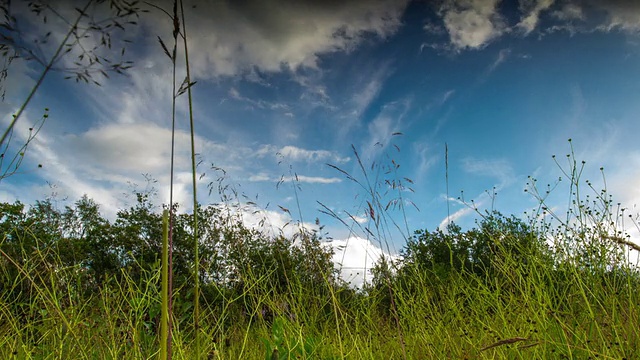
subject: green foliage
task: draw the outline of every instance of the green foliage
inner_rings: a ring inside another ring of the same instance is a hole
[[[464,231],[454,223],[448,225],[446,231],[440,229],[430,232],[426,230],[418,230],[407,242],[401,253],[401,259],[391,264],[386,258],[381,259],[374,269],[375,279],[367,290],[381,299],[380,308],[388,310],[394,289],[387,289],[391,282],[406,295],[414,294],[423,291],[414,286],[428,286],[436,288],[446,285],[460,275],[480,281],[491,287],[511,281],[514,270],[526,270],[543,263],[548,266],[552,263],[552,257],[545,240],[523,221],[514,217],[505,217],[496,211],[483,217],[476,228]],[[438,299],[439,295],[434,293],[433,298]],[[416,278],[422,281],[416,282]]]
[[[1,245],[4,276],[0,280],[3,289],[10,289],[11,298],[27,303],[34,287],[20,272],[25,271],[41,275],[58,272],[68,272],[75,279],[73,290],[86,299],[105,288],[123,282],[147,287],[149,275],[157,271],[161,254],[162,220],[150,200],[150,194],[136,193],[136,205],[118,212],[113,224],[101,216],[98,205],[86,196],[60,212],[51,201],[38,201],[27,210],[22,203],[0,204],[0,227],[4,235]],[[204,286],[203,290],[210,306],[221,309],[230,307],[238,309],[238,313],[269,320],[284,313],[295,316],[291,303],[295,300],[291,295],[297,292],[314,293],[316,306],[325,306],[322,297],[330,294],[330,287],[335,285],[337,275],[331,260],[332,253],[313,234],[301,233],[291,240],[283,237],[272,238],[236,223],[231,224],[215,206],[197,207],[200,219],[200,242],[201,266],[199,276]],[[179,214],[174,222],[174,262],[173,266],[177,308],[183,310],[176,316],[187,322],[194,284],[193,264],[194,260],[192,214]],[[281,301],[266,303],[261,300],[270,296],[280,296]],[[68,291],[65,284],[52,291]],[[229,298],[243,299],[229,305]],[[234,321],[246,321],[241,314]]]
[[[274,321],[271,327],[271,338],[269,339],[262,338],[262,341],[265,347],[265,360],[276,360],[299,359],[313,359],[316,351],[316,341],[312,338],[303,339],[303,342],[299,339],[290,339],[287,335],[285,329],[286,320],[281,317],[277,317]]]
[[[452,223],[447,228],[446,232],[439,229],[432,232],[421,230],[416,231],[414,237],[408,241],[402,253],[402,268],[408,270],[428,271],[435,278],[445,280],[452,271],[473,274],[486,279],[495,276],[506,262],[512,262],[525,267],[530,264],[530,259],[545,259],[551,261],[546,243],[530,226],[514,216],[507,218],[496,211],[484,217],[479,223],[479,227],[463,232],[460,227]]]

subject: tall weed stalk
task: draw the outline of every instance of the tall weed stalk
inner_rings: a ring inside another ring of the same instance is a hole
[[[183,2],[183,0],[180,0],[180,10],[182,18],[182,32],[184,48],[186,75],[185,79],[188,98],[189,115],[191,150],[191,173],[192,177],[193,207],[193,227],[194,249],[194,280],[195,284],[194,293],[194,335],[196,338],[196,359],[200,358],[201,351],[200,330],[200,266],[199,243],[198,217],[197,186],[196,174],[197,168],[195,146],[195,133],[192,96],[192,86],[196,83],[191,81],[190,64],[189,59],[188,40]]]

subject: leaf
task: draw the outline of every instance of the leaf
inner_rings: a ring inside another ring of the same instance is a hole
[[[194,85],[198,82],[196,81],[189,83],[187,78],[185,76],[185,78],[180,87],[178,90],[177,95],[175,96],[179,96],[183,94]]]
[[[161,38],[158,35],[158,39],[166,55],[173,61],[173,57],[170,54],[167,47],[165,45]]]
[[[370,202],[368,200],[367,202],[369,209],[369,214],[371,218],[375,220],[375,212]]]
[[[373,237],[375,237],[375,236],[371,230],[367,227],[366,226],[365,231]]]
[[[287,214],[291,215],[290,210],[282,206],[278,205],[279,208],[284,212],[289,213]]]

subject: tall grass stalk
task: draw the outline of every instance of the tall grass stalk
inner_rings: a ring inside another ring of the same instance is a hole
[[[168,207],[169,212],[168,249],[168,307],[169,311],[167,331],[167,358],[172,359],[172,343],[173,321],[173,241],[174,211],[173,194],[175,155],[175,139],[176,117],[176,60],[178,36],[180,32],[180,21],[178,17],[177,0],[173,0],[173,10],[170,16],[173,21],[173,46],[170,54],[161,39],[162,38],[158,38],[160,43],[164,50],[171,60],[172,64],[172,98],[171,102],[172,106],[171,115],[171,139],[170,172],[169,201]]]
[[[196,83],[191,81],[190,67],[188,45],[188,40],[183,2],[183,0],[180,0],[180,11],[182,19],[182,31],[186,72],[186,77],[188,101],[191,148],[192,185],[193,197],[193,227],[194,249],[194,280],[195,284],[194,289],[194,335],[196,338],[196,359],[199,359],[201,354],[200,329],[200,279],[199,275],[200,271],[199,243],[198,228],[198,213],[196,168],[195,135],[191,86]]]
[[[332,164],[326,164],[330,167],[340,172],[364,190],[367,199],[364,211],[369,219],[369,224],[373,224],[373,232],[369,225],[363,228],[365,238],[369,239],[371,237],[378,241],[381,249],[386,249],[387,253],[391,254],[389,243],[391,238],[390,223],[407,240],[410,236],[406,219],[405,204],[402,192],[406,189],[397,172],[399,164],[386,153],[388,164],[377,163],[374,159],[370,167],[373,173],[371,174],[367,170],[357,149],[352,145],[352,150],[363,179],[359,179],[348,172]],[[384,278],[389,296],[391,311],[395,324],[395,329],[402,353],[402,358],[407,359],[407,352],[405,346],[405,338],[399,317],[394,288],[391,283],[390,274],[386,272],[381,274]],[[398,223],[388,214],[388,209],[397,207],[401,211],[407,233],[405,234]],[[391,190],[398,191],[398,197],[385,202],[385,195]],[[339,220],[344,223],[334,211],[327,211],[328,207],[320,203],[324,208],[323,212]],[[389,179],[381,178],[381,176],[390,174],[394,177]],[[402,135],[402,133],[394,132],[391,137]],[[413,183],[409,178],[403,178],[406,182]],[[400,152],[400,148],[393,143],[394,148]],[[385,261],[384,255],[381,261]]]
[[[164,209],[162,219],[163,230],[162,245],[162,258],[161,267],[162,275],[161,282],[162,280],[161,291],[161,325],[160,332],[161,338],[160,342],[161,348],[160,355],[160,359],[165,360],[168,358],[168,340],[169,328],[168,330],[169,322],[169,289],[168,282],[169,278],[168,265],[168,257],[169,215],[168,210]]]

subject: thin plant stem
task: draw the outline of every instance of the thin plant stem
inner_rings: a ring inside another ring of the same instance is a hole
[[[447,208],[447,224],[449,225],[451,224],[450,215],[450,207],[449,186],[449,173],[448,152],[448,145],[449,144],[445,143],[445,174],[446,190],[447,202],[446,200]]]
[[[191,82],[189,60],[189,52],[188,50],[186,24],[183,4],[182,0],[180,2],[180,8],[182,20],[182,27],[186,69],[186,76],[188,87],[187,91],[188,99],[190,127],[191,149],[192,180],[193,192],[193,226],[194,248],[194,256],[195,260],[194,269],[195,278],[194,301],[194,329],[196,341],[196,359],[200,358],[201,351],[199,329],[200,306],[199,301],[200,294],[199,271],[199,248],[198,225],[197,198],[196,167],[195,138],[192,99]]]
[[[162,301],[161,306],[162,306],[161,321],[161,345],[160,360],[166,360],[168,357],[168,319],[169,315],[168,306],[168,238],[168,231],[169,215],[168,210],[164,209],[162,219],[163,227],[163,239],[162,262],[162,277],[161,279],[162,283],[161,287],[162,291],[161,297]]]
[[[173,9],[173,15],[174,29],[173,33],[174,41],[173,51],[171,56],[172,62],[172,116],[170,173],[169,219],[168,259],[168,296],[169,320],[167,345],[168,349],[167,353],[168,359],[172,359],[172,320],[173,290],[173,264],[172,260],[173,250],[173,223],[174,219],[173,202],[174,165],[175,161],[175,135],[176,113],[176,61],[177,39],[177,35],[179,31],[179,27],[177,15],[177,0],[174,0]]]

